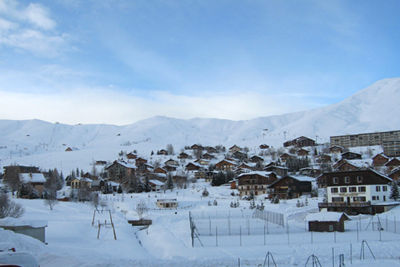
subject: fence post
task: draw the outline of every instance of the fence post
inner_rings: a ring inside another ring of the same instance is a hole
[[[217,225],[216,228],[216,245],[218,248],[218,236]]]

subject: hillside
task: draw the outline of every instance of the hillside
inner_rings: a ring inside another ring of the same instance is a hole
[[[173,144],[177,152],[186,145],[197,143],[208,145],[215,145],[220,144],[228,146],[235,144],[256,148],[259,144],[264,143],[275,146],[280,146],[285,139],[291,139],[301,135],[317,138],[317,142],[328,142],[331,135],[377,131],[398,130],[400,123],[400,106],[397,101],[400,97],[400,78],[381,80],[339,103],[317,109],[276,116],[262,117],[250,120],[237,121],[197,118],[186,120],[158,116],[124,126],[104,125],[68,125],[37,120],[16,121],[8,120],[0,120],[0,166],[16,162],[23,164],[34,164],[43,163],[61,168],[70,165],[84,167],[94,160],[102,159],[107,160],[114,159],[119,150],[129,151],[135,149],[140,153],[148,153],[152,150],[163,148],[168,144]],[[66,147],[71,147],[74,152],[65,152]]]

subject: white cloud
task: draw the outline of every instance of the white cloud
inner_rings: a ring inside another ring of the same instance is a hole
[[[0,18],[0,45],[25,50],[40,56],[51,57],[59,55],[60,51],[65,48],[67,35],[55,32],[56,22],[50,18],[50,13],[46,8],[39,4],[34,4],[32,3],[26,6],[20,5],[17,1],[11,0],[0,0],[0,14],[4,15],[6,18]]]

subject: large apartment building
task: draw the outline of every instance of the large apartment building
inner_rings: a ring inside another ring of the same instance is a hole
[[[387,156],[400,156],[400,131],[399,130],[395,131],[380,132],[370,133],[365,133],[349,135],[333,136],[330,137],[330,145],[333,146],[351,147],[380,145],[383,146],[384,152]]]

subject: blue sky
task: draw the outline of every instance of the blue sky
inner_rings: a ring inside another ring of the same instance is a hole
[[[279,114],[318,107],[338,102],[380,79],[399,76],[400,18],[400,2],[387,0],[319,1],[197,0],[176,1],[172,0],[117,0],[87,1],[73,0],[35,1],[0,0],[0,119],[39,119],[69,123],[102,123],[125,124],[157,115],[171,116],[180,118],[211,117],[237,120]]]

